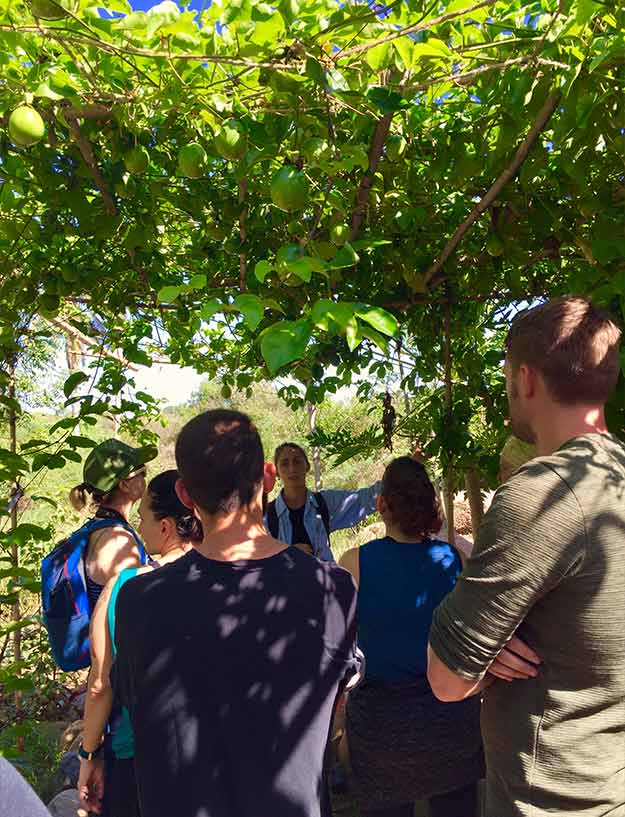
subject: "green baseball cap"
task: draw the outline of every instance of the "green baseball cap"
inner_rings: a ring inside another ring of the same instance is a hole
[[[85,485],[104,493],[110,491],[122,480],[127,478],[147,463],[155,458],[158,452],[156,446],[147,446],[134,448],[117,439],[109,439],[95,446],[85,460],[83,471],[83,477]]]

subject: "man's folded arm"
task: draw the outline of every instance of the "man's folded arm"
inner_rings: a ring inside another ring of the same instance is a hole
[[[428,679],[435,695],[443,701],[461,700],[478,692],[491,682],[485,678],[490,666],[512,637],[538,599],[547,593],[580,563],[584,553],[585,535],[583,520],[576,499],[566,484],[552,469],[539,463],[527,465],[498,491],[478,533],[475,550],[456,586],[436,610],[433,618],[428,653]]]

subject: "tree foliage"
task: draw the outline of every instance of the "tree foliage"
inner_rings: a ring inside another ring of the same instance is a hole
[[[625,291],[625,137],[623,9],[590,0],[405,2],[341,4],[327,0],[283,0],[276,6],[250,0],[213,4],[199,14],[163,1],[147,12],[132,11],[126,0],[111,0],[104,10],[85,1],[1,2],[0,11],[2,140],[0,146],[0,337],[7,359],[23,351],[35,313],[53,321],[59,316],[102,347],[87,393],[75,374],[65,387],[80,422],[87,423],[106,410],[118,413],[134,435],[157,410],[148,394],[123,392],[131,377],[125,366],[163,357],[221,378],[224,396],[266,378],[290,374],[282,395],[293,405],[317,401],[365,373],[362,395],[391,372],[398,345],[411,351],[408,391],[429,385],[428,430],[414,417],[403,422],[436,454],[477,461],[483,453],[475,422],[501,424],[501,381],[495,345],[498,322],[507,305],[564,292],[590,293],[622,320]],[[17,132],[11,113],[29,105],[45,123],[45,134]],[[611,410],[615,426],[623,426],[623,390]],[[444,378],[454,380],[454,391],[443,399]],[[61,466],[72,443],[49,461]],[[452,343],[446,370],[444,324]],[[71,437],[72,417],[57,428]]]
[[[625,316],[625,9],[607,0],[391,0],[387,3],[326,0],[215,0],[199,14],[165,0],[146,12],[133,11],[125,0],[0,0],[0,346],[0,400],[6,421],[19,420],[23,380],[50,359],[51,328],[61,329],[90,348],[87,368],[72,372],[64,387],[67,411],[47,434],[0,450],[0,477],[11,508],[44,470],[80,462],[101,414],[113,415],[132,437],[148,437],[159,410],[151,396],[133,388],[133,367],[161,359],[193,367],[221,382],[223,399],[251,391],[258,380],[281,378],[283,399],[296,408],[352,383],[375,410],[369,427],[319,427],[316,439],[340,457],[375,451],[394,435],[414,439],[447,473],[479,466],[492,482],[505,414],[500,352],[502,335],[515,309],[542,297],[569,292],[591,295],[622,323]],[[53,535],[46,527],[21,524],[0,534],[3,604],[14,604],[21,590],[36,592],[36,575],[17,566],[16,552]],[[381,430],[382,391],[399,371],[406,400]],[[625,427],[625,392],[622,383],[610,408],[610,424],[619,433]],[[6,677],[19,686],[24,680],[19,666]],[[0,641],[17,626],[3,618]]]

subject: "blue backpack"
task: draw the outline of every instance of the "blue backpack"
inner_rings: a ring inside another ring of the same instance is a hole
[[[85,557],[90,535],[100,529],[119,525],[133,535],[139,547],[142,565],[146,563],[146,555],[143,545],[130,525],[118,518],[96,518],[89,520],[79,529],[58,544],[53,551],[43,559],[41,567],[43,620],[47,631],[54,661],[63,671],[74,671],[90,666],[89,625],[92,611],[87,591],[85,567]]]

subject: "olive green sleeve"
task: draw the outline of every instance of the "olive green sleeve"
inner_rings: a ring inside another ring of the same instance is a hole
[[[468,680],[479,680],[534,605],[568,574],[576,570],[585,554],[585,532],[583,515],[572,489],[553,469],[537,460],[521,469],[498,491],[478,533],[474,550],[456,586],[435,611],[430,636],[430,643],[436,654],[451,671]]]

